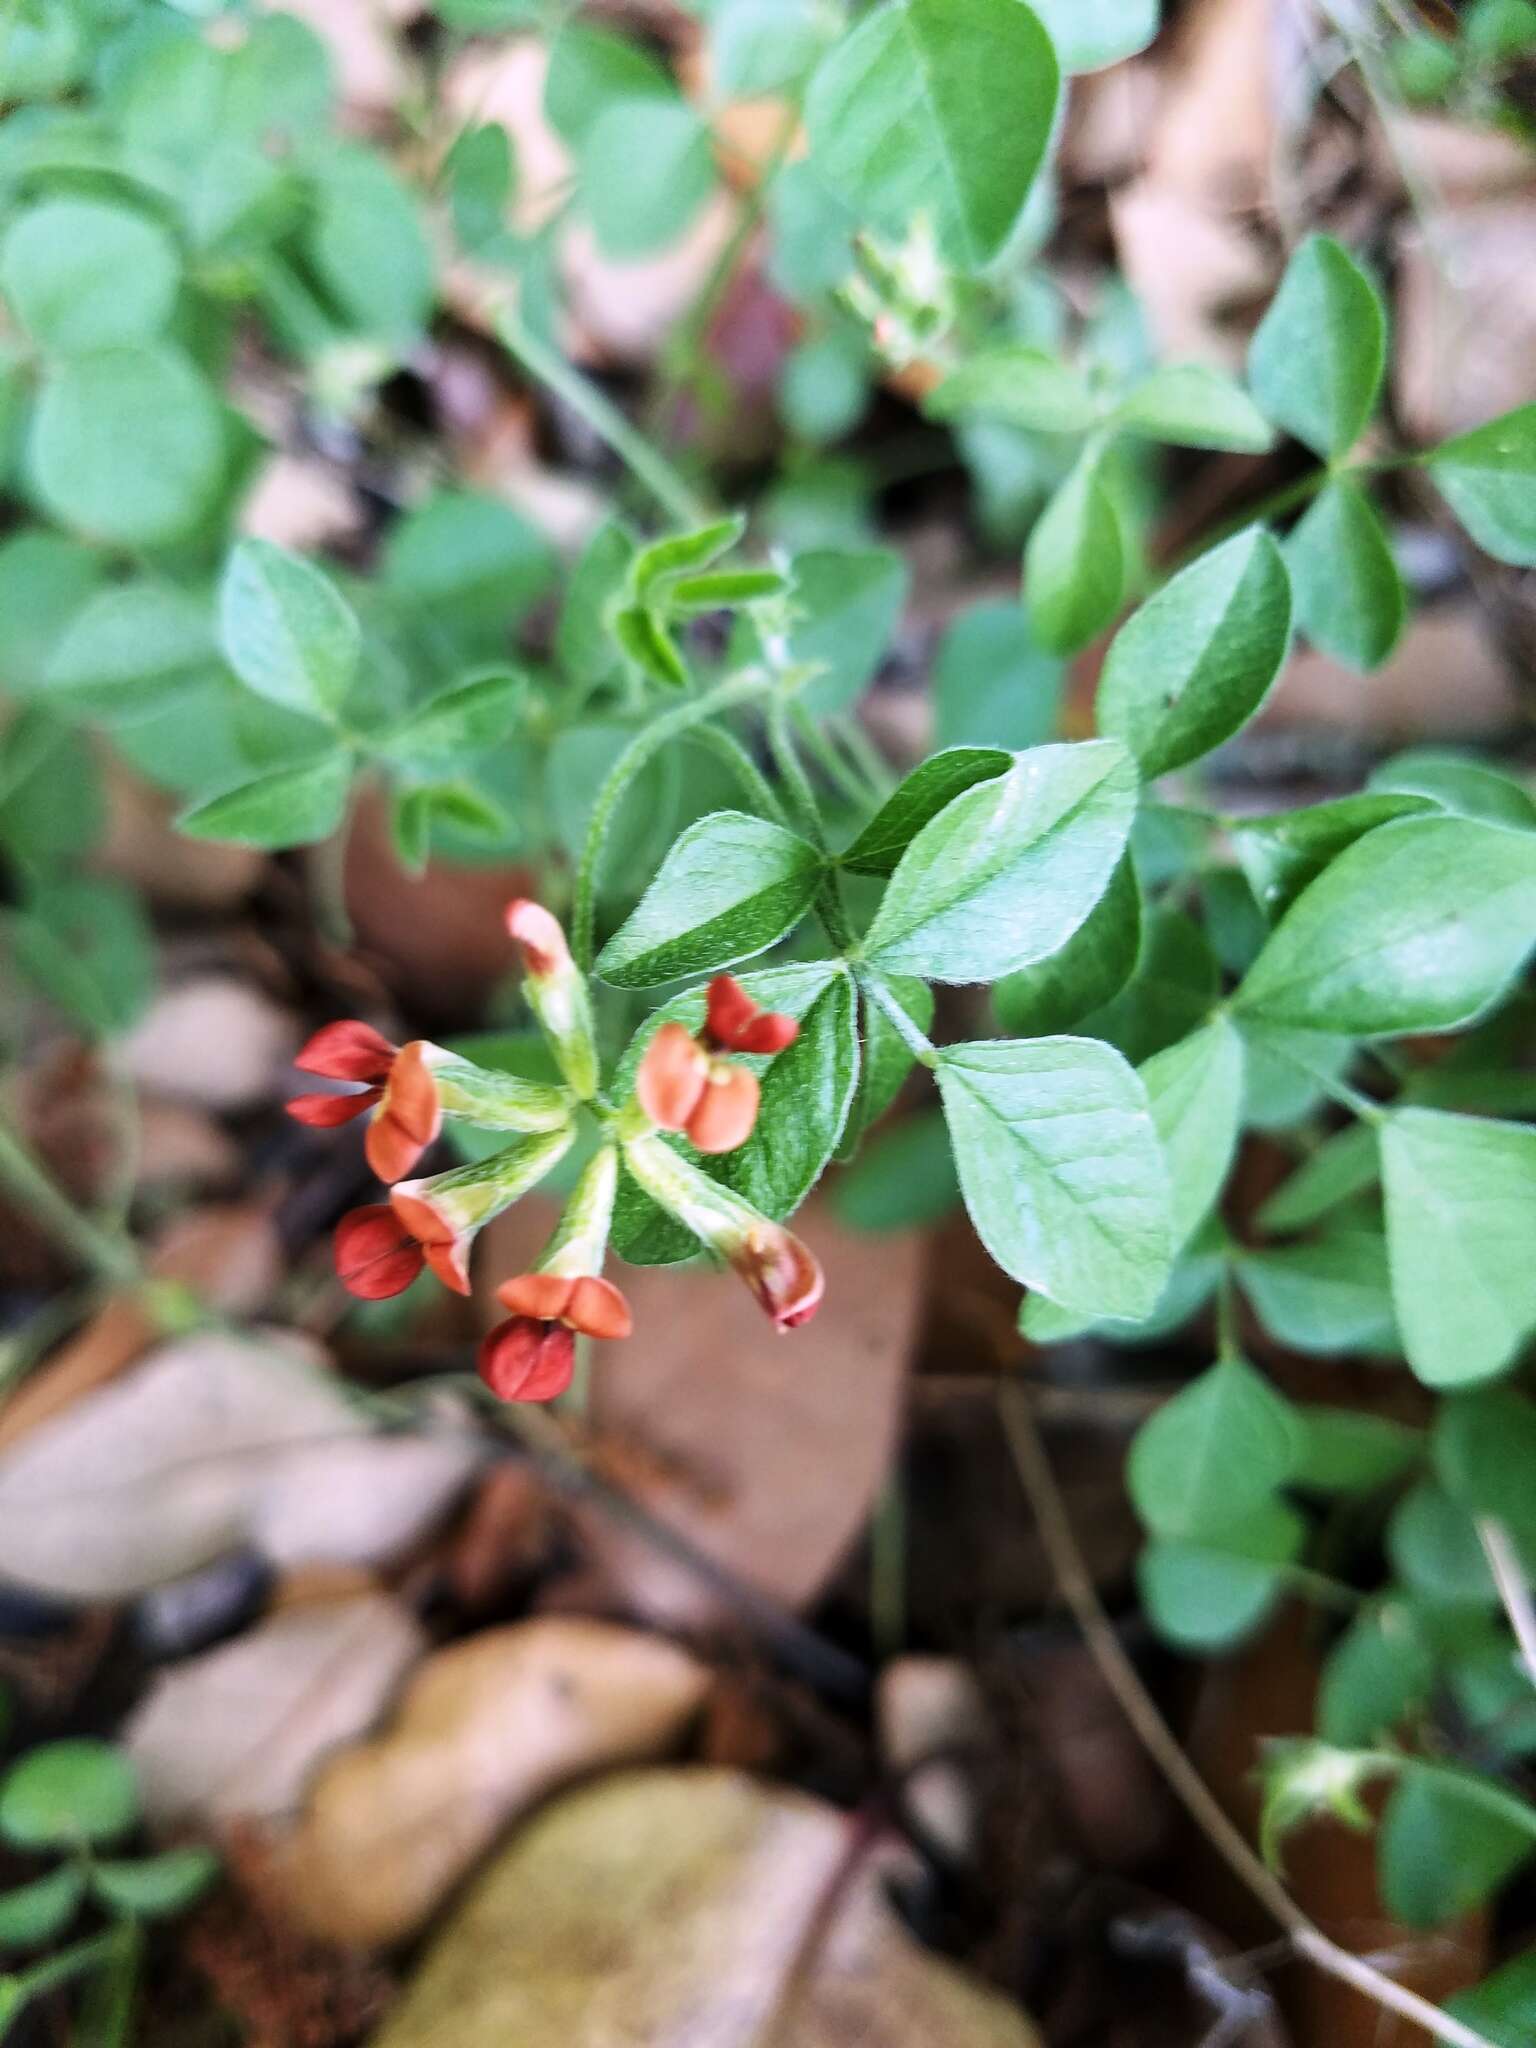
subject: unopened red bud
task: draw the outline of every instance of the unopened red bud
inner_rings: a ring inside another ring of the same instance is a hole
[[[545,978],[570,965],[571,957],[564,932],[558,920],[541,905],[528,899],[516,899],[508,904],[505,915],[507,930],[520,949],[525,970],[529,975]]]

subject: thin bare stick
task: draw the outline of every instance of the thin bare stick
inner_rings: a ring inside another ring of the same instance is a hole
[[[1477,1521],[1478,1535],[1518,1647],[1522,1664],[1531,1683],[1536,1687],[1536,1605],[1520,1559],[1504,1525],[1495,1517],[1480,1517]]]
[[[1319,1968],[1455,2048],[1494,2048],[1487,2038],[1331,1941],[1300,1909],[1214,1797],[1169,1728],[1122,1645],[1100,1601],[1080,1549],[1024,1388],[1004,1383],[998,1397],[1006,1439],[1061,1595],[1074,1615],[1092,1657],[1137,1736],[1196,1825],[1229,1868],[1287,1934],[1292,1948]]]

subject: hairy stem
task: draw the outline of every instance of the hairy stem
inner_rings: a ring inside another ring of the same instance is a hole
[[[930,1070],[937,1069],[939,1058],[936,1048],[916,1024],[878,974],[866,968],[855,968],[857,979],[867,998],[884,1014],[915,1059]]]
[[[14,1197],[29,1217],[93,1272],[115,1285],[133,1285],[144,1277],[134,1245],[125,1235],[112,1233],[78,1210],[7,1124],[0,1119],[0,1184]]]
[[[1297,1954],[1453,2048],[1495,2048],[1486,2037],[1333,1942],[1300,1909],[1215,1798],[1182,1749],[1141,1680],[1103,1608],[1079,1546],[1024,1389],[1006,1384],[999,1392],[1001,1418],[1009,1447],[1059,1590],[1077,1622],[1094,1661],[1140,1741],[1197,1827],[1233,1874],[1284,1930]]]

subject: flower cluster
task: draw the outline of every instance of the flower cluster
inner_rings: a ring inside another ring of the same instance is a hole
[[[364,1300],[396,1296],[428,1268],[455,1293],[470,1293],[469,1257],[477,1231],[541,1181],[577,1141],[583,1106],[600,1138],[539,1261],[495,1290],[508,1315],[480,1345],[479,1371],[488,1387],[503,1400],[548,1400],[563,1391],[573,1377],[576,1335],[608,1340],[629,1336],[633,1315],[621,1290],[602,1276],[621,1171],[740,1273],[779,1329],[793,1328],[814,1314],[824,1285],[816,1259],[798,1239],[683,1156],[661,1133],[680,1133],[702,1154],[733,1152],[751,1136],[759,1109],[760,1082],[739,1056],[774,1056],[795,1042],[796,1020],[762,1008],[727,974],[710,983],[700,1032],[669,1019],[655,1031],[639,1063],[632,1098],[617,1105],[602,1096],[590,993],[557,920],[537,904],[519,899],[507,910],[507,928],[521,955],[524,994],[555,1059],[559,1083],[542,1083],[487,1069],[424,1039],[397,1047],[366,1023],[350,1020],[326,1026],[307,1043],[296,1060],[302,1071],[355,1086],[356,1093],[307,1093],[288,1103],[290,1114],[311,1127],[334,1127],[368,1114],[366,1156],[390,1195],[344,1216],[335,1235],[335,1268],[345,1288]],[[423,1178],[406,1178],[438,1136],[446,1117],[510,1135],[507,1145],[482,1161]]]

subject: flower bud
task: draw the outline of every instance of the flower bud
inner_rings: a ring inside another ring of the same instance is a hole
[[[575,964],[559,922],[541,906],[525,898],[509,903],[506,913],[507,930],[520,949],[525,976],[524,993],[550,1045],[562,1075],[580,1100],[590,1100],[598,1090],[599,1069],[587,981]]]
[[[632,1139],[625,1145],[625,1162],[636,1180],[653,1199],[741,1275],[778,1328],[786,1331],[809,1320],[820,1304],[825,1280],[814,1254],[786,1228],[766,1217],[735,1192],[719,1184],[653,1134]]]

